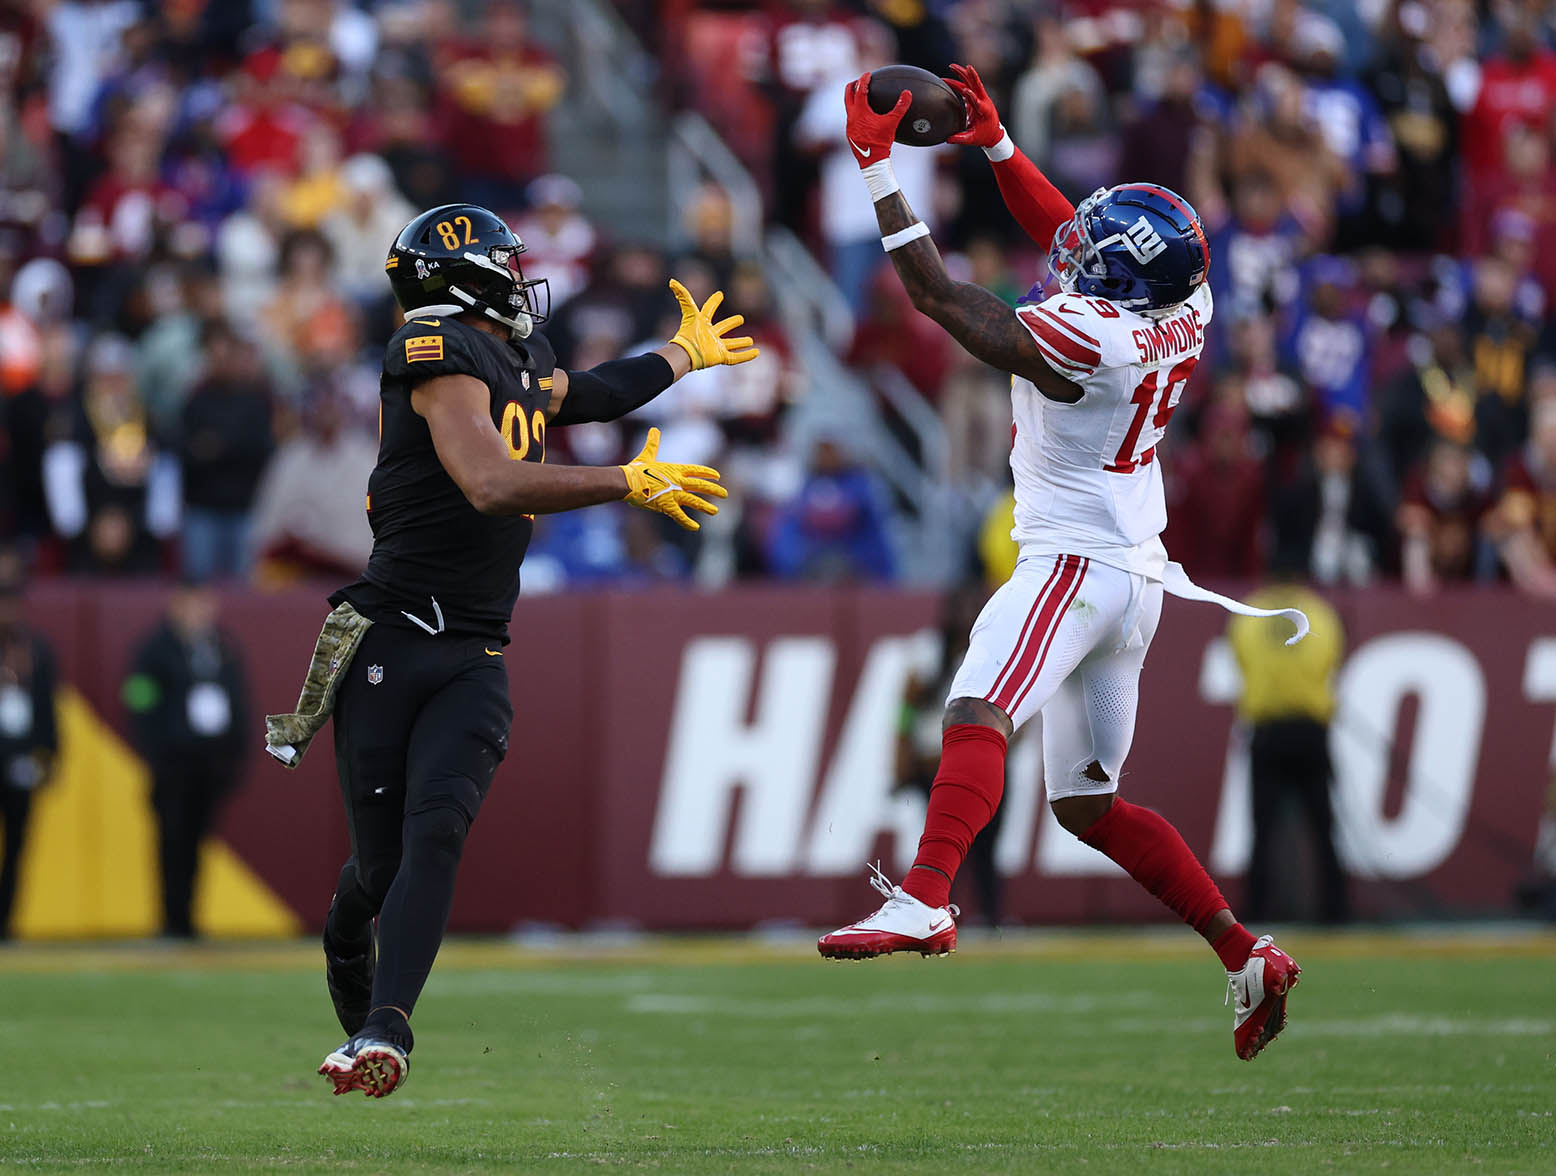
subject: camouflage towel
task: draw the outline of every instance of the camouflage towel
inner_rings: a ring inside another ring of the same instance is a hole
[[[359,615],[349,603],[343,603],[332,611],[326,619],[314,649],[295,713],[266,716],[266,751],[289,768],[297,768],[311,741],[331,715],[337,691],[362,639],[373,622]]]

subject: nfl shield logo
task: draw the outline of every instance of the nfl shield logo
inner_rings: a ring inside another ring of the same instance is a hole
[[[384,678],[384,671],[382,665],[370,665],[368,668],[367,679],[370,685],[374,685],[381,684]]]
[[[526,370],[521,373],[521,382],[523,389],[527,391],[530,388],[531,378],[529,371]]]

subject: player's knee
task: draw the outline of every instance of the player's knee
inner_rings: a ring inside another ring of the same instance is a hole
[[[1059,798],[1051,802],[1051,807],[1060,825],[1073,835],[1080,837],[1107,813],[1116,798],[1113,793],[1098,796],[1078,796]]]
[[[1058,797],[1051,801],[1051,809],[1060,825],[1075,836],[1081,836],[1106,814],[1113,804],[1116,796],[1115,788],[1109,787],[1106,791]],[[1112,785],[1112,780],[1099,761],[1093,760],[1088,764],[1077,767],[1072,785],[1093,789],[1101,785]]]
[[[942,731],[958,725],[980,725],[995,729],[1008,739],[1013,732],[1013,724],[1009,716],[1001,709],[987,700],[969,697],[962,697],[951,700],[947,705],[943,714]]]
[[[451,803],[439,803],[406,816],[404,827],[405,855],[457,862],[462,855],[463,846],[470,827],[470,819],[459,805]]]
[[[397,874],[400,863],[399,857],[395,857],[367,862],[357,862],[357,880],[361,889],[375,908],[381,906]]]

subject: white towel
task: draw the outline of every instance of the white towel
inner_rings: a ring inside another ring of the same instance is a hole
[[[1289,646],[1300,642],[1310,632],[1310,622],[1305,613],[1296,608],[1268,609],[1257,608],[1198,586],[1188,577],[1180,563],[1170,561],[1166,564],[1162,577],[1163,588],[1167,593],[1180,598],[1217,604],[1229,612],[1240,615],[1261,618],[1285,617],[1294,624],[1296,632],[1284,643]]]

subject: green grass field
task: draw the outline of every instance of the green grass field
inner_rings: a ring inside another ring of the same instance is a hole
[[[824,964],[803,946],[725,940],[532,953],[506,944],[452,944],[435,972],[415,1021],[419,1038],[409,1085],[384,1102],[332,1095],[313,1069],[339,1040],[311,946],[12,948],[0,953],[0,1165],[43,1172],[117,1166],[151,1171],[568,1172],[607,1166],[673,1172],[1089,1173],[1556,1172],[1556,937],[1292,936],[1285,941],[1306,968],[1286,1035],[1251,1065],[1235,1060],[1216,962],[1185,933],[972,940],[948,961],[900,957],[863,964]]]

